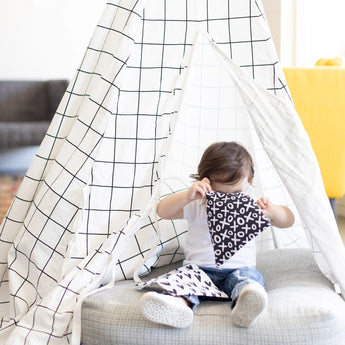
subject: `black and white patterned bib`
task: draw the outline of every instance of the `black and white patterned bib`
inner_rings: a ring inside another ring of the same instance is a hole
[[[224,292],[218,289],[205,272],[200,269],[197,265],[189,264],[182,267],[178,268],[158,277],[151,279],[146,282],[140,283],[137,285],[137,289],[150,288],[161,291],[164,291],[169,294],[175,296],[191,296],[191,295],[222,298],[229,298],[229,296]]]
[[[217,192],[208,192],[206,195],[206,202],[208,226],[215,255],[215,262],[218,267],[228,260],[240,249],[248,242],[257,236],[257,235],[270,226],[270,221],[263,213],[260,208],[251,197],[242,193],[233,193],[229,194]]]

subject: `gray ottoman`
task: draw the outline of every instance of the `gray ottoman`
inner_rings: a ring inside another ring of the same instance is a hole
[[[288,249],[263,252],[258,255],[258,268],[264,276],[269,299],[268,307],[257,322],[248,329],[234,327],[231,323],[229,302],[205,301],[196,309],[193,325],[184,329],[176,329],[166,326],[152,323],[144,318],[140,313],[138,306],[138,302],[144,291],[136,291],[134,282],[130,280],[118,282],[114,288],[94,294],[84,300],[82,310],[82,345],[105,345],[109,344],[126,345],[180,345],[184,344],[193,345],[219,345],[223,344],[240,345],[246,344],[269,345],[310,345],[336,345],[345,344],[345,301],[333,291],[333,286],[319,270],[309,250],[305,249]],[[152,273],[144,278],[145,280],[166,272],[182,263],[153,269]]]

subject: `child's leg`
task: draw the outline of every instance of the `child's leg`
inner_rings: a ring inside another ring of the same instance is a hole
[[[192,323],[193,319],[193,312],[191,308],[191,303],[186,299],[182,297],[176,297],[151,291],[144,294],[140,300],[140,308],[143,315],[149,320],[156,323],[164,324],[170,326],[179,328],[183,328],[188,326]]]
[[[251,284],[259,284],[264,288],[264,280],[260,272],[256,268],[252,267],[245,267],[232,270],[225,280],[223,289],[231,298],[233,302],[238,298],[242,290],[246,285]]]
[[[267,304],[267,294],[264,288],[264,280],[260,273],[254,268],[240,268],[232,272],[225,281],[226,291],[230,295],[233,302],[232,318],[233,324],[240,327],[249,327],[265,309]]]

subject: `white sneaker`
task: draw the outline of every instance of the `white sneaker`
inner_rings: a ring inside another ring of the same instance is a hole
[[[235,326],[242,327],[249,327],[258,317],[265,309],[267,304],[267,294],[264,288],[260,284],[256,283],[246,285],[242,290],[231,313],[232,322]]]
[[[140,300],[140,309],[143,315],[149,320],[153,322],[168,325],[173,327],[182,328],[189,326],[193,320],[193,311],[181,298],[162,294],[151,291],[153,292],[148,292],[143,295]]]

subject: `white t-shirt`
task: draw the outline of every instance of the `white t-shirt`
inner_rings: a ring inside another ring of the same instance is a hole
[[[228,268],[233,269],[243,267],[254,267],[256,264],[256,251],[255,238],[249,242],[233,255],[230,259],[220,266],[216,267],[214,252],[207,222],[206,204],[200,198],[187,204],[183,210],[184,214],[183,218],[188,220],[189,226],[187,236],[187,241],[185,247],[185,257],[184,264],[194,263],[200,267],[207,267],[223,269]]]

